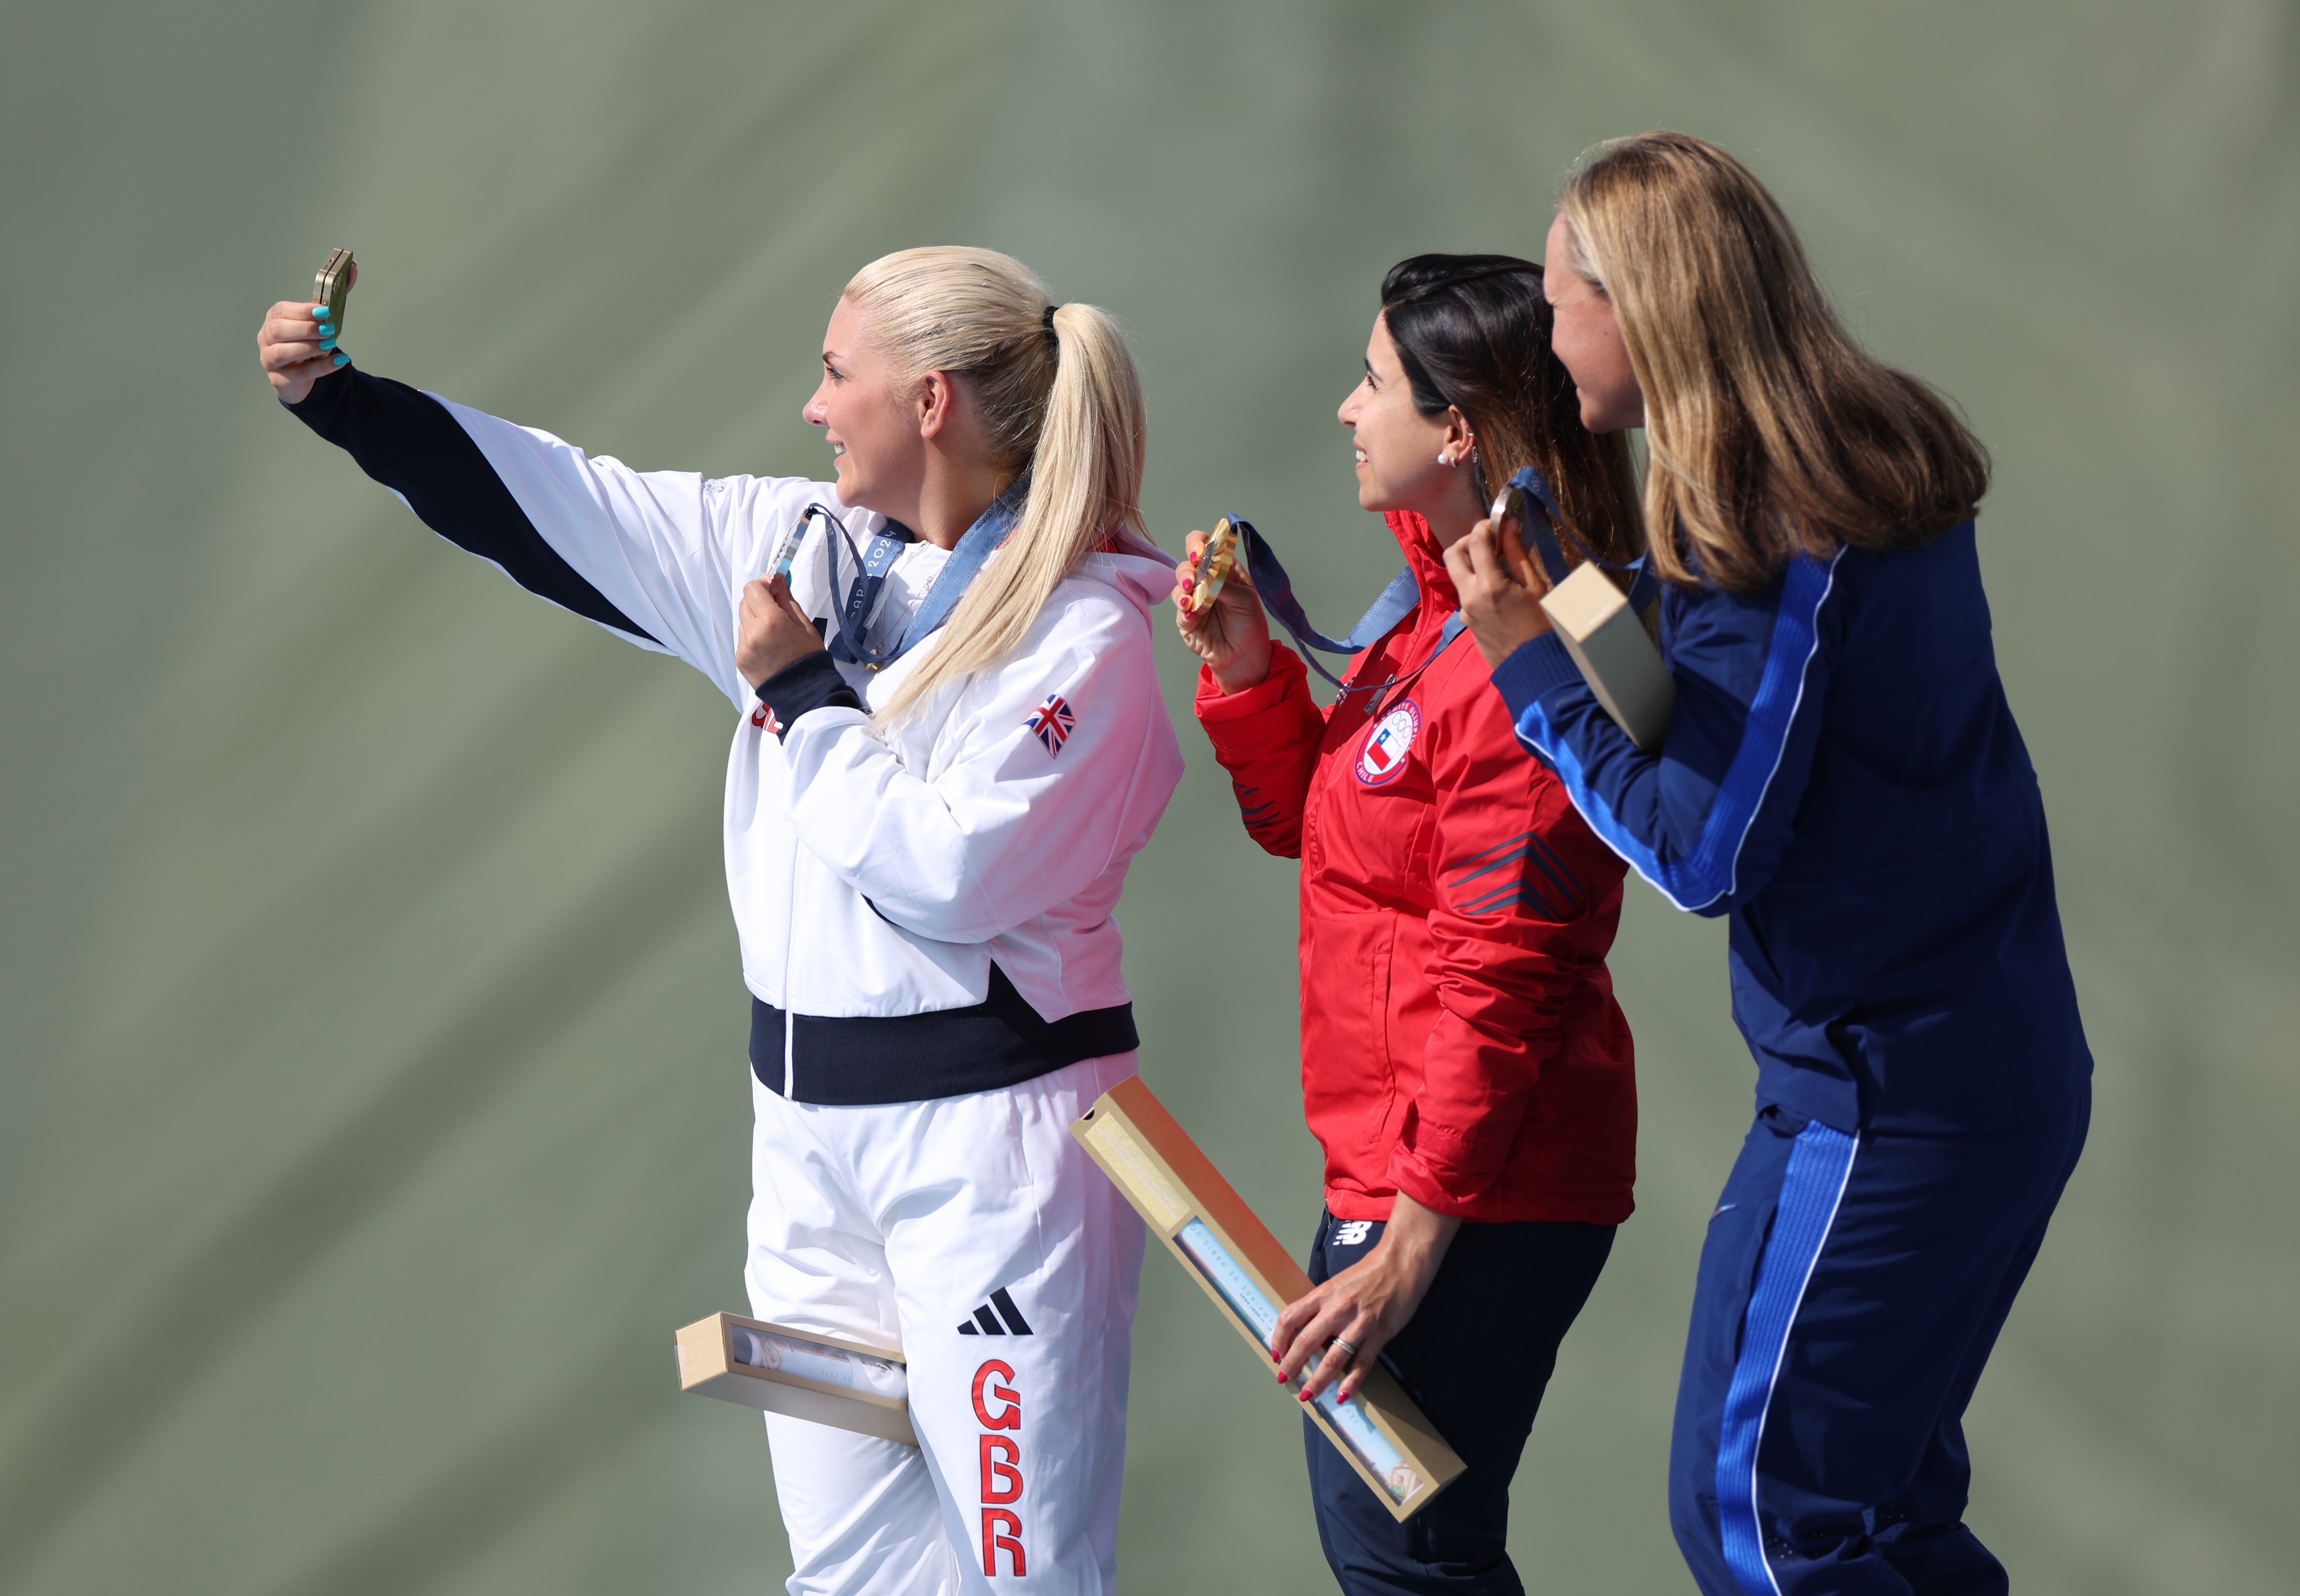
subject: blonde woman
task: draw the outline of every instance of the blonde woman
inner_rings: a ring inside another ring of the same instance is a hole
[[[1181,758],[1154,677],[1148,616],[1173,569],[1139,531],[1145,418],[1136,369],[1115,323],[1092,305],[1055,305],[1026,267],[990,251],[933,247],[885,256],[854,275],[832,311],[807,420],[826,431],[835,481],[647,472],[353,368],[310,303],[275,304],[258,336],[261,361],[284,403],[441,533],[562,607],[701,670],[737,707],[725,805],[724,852],[752,1009],[753,1182],[746,1284],[757,1317],[902,1354],[919,1449],[771,1414],[766,1422],[798,1592],[1112,1590],[1141,1224],[1065,1133],[1101,1092],[1134,1072],[1136,1041],[1112,906],[1180,776]],[[788,578],[767,569],[804,526]]]
[[[1555,342],[1592,431],[1646,428],[1651,554],[1665,581],[1660,639],[1678,694],[1662,748],[1645,754],[1600,710],[1536,603],[1543,583],[1515,536],[1482,524],[1448,554],[1465,613],[1525,744],[1554,769],[1593,829],[1680,909],[1728,918],[1734,1014],[1756,1060],[1758,1114],[1707,1228],[1678,1401],[1671,1467],[1672,1525],[1699,1586],[1711,1596],[2004,1592],[2006,1573],[1962,1521],[1971,1475],[1960,1419],[2086,1139],[2091,1067],[2062,942],[2040,793],[1995,668],[1972,517],[1988,482],[1987,454],[1938,394],[1862,352],[1835,319],[1772,195],[1732,156],[1696,138],[1660,132],[1602,146],[1569,178],[1547,246]]]

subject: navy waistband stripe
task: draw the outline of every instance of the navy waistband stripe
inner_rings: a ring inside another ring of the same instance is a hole
[[[769,1091],[784,1093],[787,1029],[792,1098],[796,1101],[833,1106],[858,1106],[948,1097],[1015,1085],[1080,1060],[1132,1052],[1140,1045],[1129,1003],[1079,1012],[1051,1022],[1040,1018],[994,963],[985,1002],[966,1008],[888,1017],[826,1017],[793,1014],[754,997],[750,1049],[753,1074]]]

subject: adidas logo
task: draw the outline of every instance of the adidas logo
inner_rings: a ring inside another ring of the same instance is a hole
[[[971,1319],[958,1324],[957,1330],[960,1334],[1029,1335],[1033,1333],[1007,1291],[1002,1287],[991,1293],[987,1303],[975,1309]]]

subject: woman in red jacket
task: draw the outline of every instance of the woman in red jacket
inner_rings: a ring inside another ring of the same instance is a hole
[[[1624,866],[1585,826],[1554,775],[1521,751],[1481,656],[1448,625],[1459,606],[1441,554],[1484,516],[1493,489],[1529,464],[1554,485],[1570,528],[1603,558],[1623,561],[1640,546],[1626,448],[1581,428],[1573,383],[1551,353],[1539,266],[1511,257],[1422,255],[1390,271],[1365,355],[1366,376],[1338,411],[1354,442],[1361,505],[1384,514],[1419,586],[1419,603],[1354,661],[1333,706],[1313,702],[1301,657],[1275,644],[1243,568],[1204,615],[1189,609],[1203,535],[1193,535],[1176,589],[1181,636],[1204,661],[1195,705],[1254,838],[1271,853],[1301,859],[1302,1070],[1308,1124],[1324,1148],[1326,1205],[1309,1265],[1316,1290],[1284,1312],[1274,1343],[1279,1375],[1307,1397],[1338,1379],[1347,1395],[1380,1356],[1469,1467],[1430,1507],[1401,1525],[1304,1421],[1313,1496],[1326,1557],[1346,1592],[1521,1592],[1505,1550],[1507,1490],[1563,1334],[1588,1295],[1631,1202],[1636,1113],[1631,1041],[1604,963],[1616,928]]]

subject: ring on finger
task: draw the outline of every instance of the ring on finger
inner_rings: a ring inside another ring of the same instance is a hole
[[[1333,1347],[1342,1351],[1346,1359],[1354,1359],[1360,1350],[1356,1345],[1345,1338],[1336,1337],[1331,1343]]]

